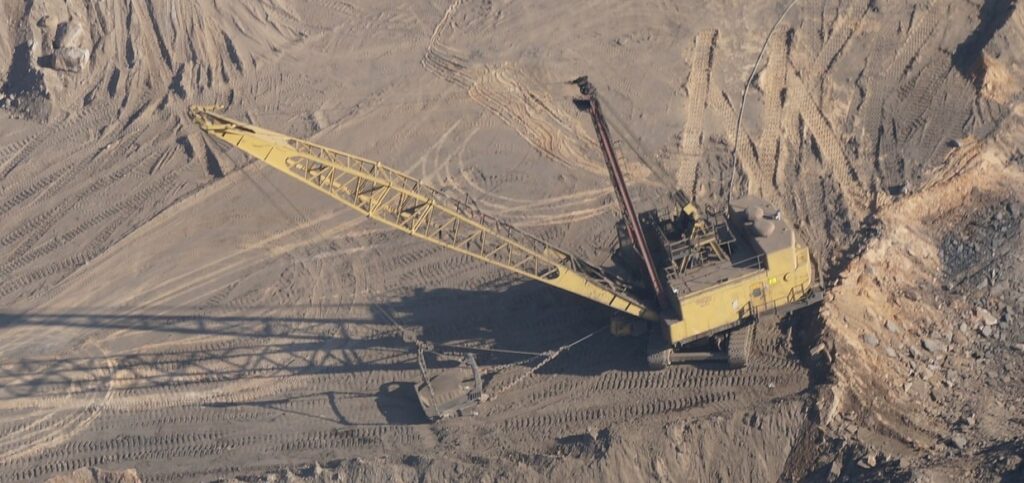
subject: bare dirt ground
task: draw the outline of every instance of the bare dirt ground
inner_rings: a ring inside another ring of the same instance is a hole
[[[1012,1],[944,0],[787,2],[441,1],[288,1],[0,0],[0,39],[0,481],[113,480],[138,476],[147,481],[306,479],[377,480],[523,479],[680,480],[1018,479],[1024,477],[1024,310],[1021,220],[1024,216],[1024,107],[1021,86],[1024,16]],[[711,366],[675,366],[658,373],[643,369],[644,341],[601,332],[530,375],[522,356],[487,353],[480,358],[496,397],[475,417],[428,424],[413,397],[419,376],[413,341],[543,353],[607,325],[610,314],[600,307],[388,230],[204,137],[184,116],[189,103],[223,103],[234,117],[383,162],[476,203],[482,210],[598,264],[610,265],[617,208],[586,116],[574,110],[567,81],[586,73],[599,86],[619,132],[629,182],[641,205],[663,204],[666,184],[682,187],[713,208],[732,193],[756,193],[781,206],[811,249],[829,293],[821,309],[758,325],[752,365],[734,372]],[[675,180],[653,174],[626,141]]]

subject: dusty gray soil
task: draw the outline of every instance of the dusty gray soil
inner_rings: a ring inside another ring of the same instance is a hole
[[[892,1],[760,2],[286,1],[0,0],[0,37],[0,481],[123,476],[78,468],[135,469],[144,481],[287,478],[373,480],[529,479],[671,480],[1020,479],[1024,444],[1021,220],[1024,215],[1020,46],[1024,45],[1024,17],[1010,1]],[[609,265],[617,210],[586,116],[574,110],[568,81],[584,73],[602,89],[635,195],[642,206],[663,205],[668,186],[682,187],[713,211],[729,194],[757,193],[780,205],[810,247],[829,295],[822,309],[757,326],[753,363],[739,372],[695,365],[648,373],[641,362],[645,341],[599,333],[533,373],[518,355],[485,353],[480,360],[496,397],[475,417],[428,424],[412,397],[418,374],[413,341],[532,352],[552,350],[608,325],[610,314],[599,306],[389,231],[201,134],[184,116],[190,103],[223,103],[234,117],[383,162],[476,203],[482,210],[598,264]]]

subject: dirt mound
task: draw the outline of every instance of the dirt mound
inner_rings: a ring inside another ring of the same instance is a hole
[[[283,43],[298,36],[288,24],[290,15],[286,9],[266,2],[246,6],[204,2],[156,3],[105,1],[98,2],[42,0],[28,3],[6,2],[4,8],[12,14],[14,33],[0,41],[0,55],[8,42],[11,50],[2,92],[10,99],[7,104],[33,119],[60,119],[97,101],[116,99],[125,107],[147,99],[166,105],[171,98],[196,100],[204,97],[224,99],[231,91],[230,85],[247,69],[257,69],[263,43]],[[231,17],[231,22],[214,21]]]

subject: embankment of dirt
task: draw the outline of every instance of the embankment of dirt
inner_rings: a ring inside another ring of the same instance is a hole
[[[1024,273],[1018,253],[1021,247],[1021,215],[1024,211],[1024,172],[1009,160],[1012,154],[1000,149],[998,136],[986,142],[966,140],[950,151],[947,161],[919,191],[881,209],[879,233],[845,271],[829,293],[821,311],[825,327],[822,344],[811,351],[831,361],[832,380],[821,401],[820,422],[834,433],[864,447],[863,454],[874,462],[910,459],[927,468],[928,461],[969,456],[1014,440],[1020,433],[1022,383],[1007,376],[1020,370],[1020,298],[1012,295]]]

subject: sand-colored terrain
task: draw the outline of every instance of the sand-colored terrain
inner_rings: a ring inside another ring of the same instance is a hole
[[[144,481],[298,478],[356,480],[668,480],[1007,479],[1024,478],[1024,364],[1022,94],[1024,16],[1012,1],[924,0],[794,2],[565,1],[111,0],[0,0],[0,308],[0,481],[129,477],[110,471],[133,468]],[[389,164],[595,264],[610,266],[618,211],[587,116],[574,108],[569,80],[585,73],[602,91],[634,196],[642,208],[665,205],[669,187],[681,187],[712,211],[731,194],[756,193],[779,205],[810,248],[828,292],[823,307],[757,326],[752,363],[740,371],[687,364],[656,373],[644,369],[644,339],[618,338],[604,330],[535,371],[524,355],[483,352],[479,358],[494,396],[476,416],[429,424],[413,398],[419,377],[415,341],[511,351],[548,352],[608,325],[610,314],[601,307],[389,230],[205,136],[186,117],[189,104],[224,103],[230,116]]]

